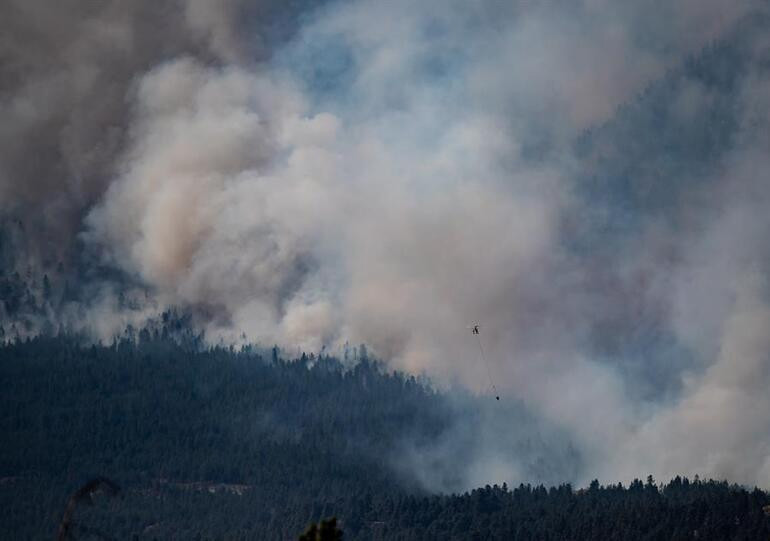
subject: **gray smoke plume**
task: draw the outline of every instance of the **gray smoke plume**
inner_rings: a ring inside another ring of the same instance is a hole
[[[467,443],[468,423],[458,422],[457,435],[431,445],[404,444],[425,485],[438,489],[473,486],[486,481],[624,479],[646,473],[727,476],[738,482],[770,485],[770,404],[765,396],[770,370],[768,334],[768,127],[768,22],[765,3],[680,0],[673,2],[419,2],[357,0],[289,8],[262,2],[190,2],[79,5],[54,9],[39,3],[10,3],[0,44],[3,126],[0,130],[0,209],[5,217],[30,216],[36,257],[64,257],[77,238],[91,266],[113,270],[132,284],[133,302],[116,301],[116,285],[102,277],[96,300],[78,312],[103,338],[170,305],[192,311],[211,341],[277,343],[316,351],[352,341],[366,343],[395,367],[428,374],[443,386],[461,385],[483,394],[489,385],[467,326],[478,321],[495,385],[527,413],[484,413],[477,443]],[[427,465],[459,448],[471,454],[462,480],[448,483]],[[554,468],[528,465],[504,455],[525,443],[548,454]],[[494,438],[506,425],[532,436],[507,445]]]
[[[159,63],[186,56],[213,64],[253,65],[269,56],[268,36],[286,34],[290,16],[279,11],[280,2],[264,1],[253,3],[231,0],[214,4],[199,0],[143,1],[131,2],[79,0],[63,3],[40,0],[9,0],[0,7],[0,116],[0,208],[4,216],[25,221],[30,249],[40,249],[34,256],[54,261],[66,257],[77,232],[82,228],[83,215],[98,200],[118,173],[118,156],[123,153],[132,115],[132,92],[134,84]]]

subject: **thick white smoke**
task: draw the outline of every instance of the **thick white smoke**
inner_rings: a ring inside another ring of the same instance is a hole
[[[770,190],[766,171],[767,77],[759,73],[740,79],[737,135],[702,183],[684,170],[654,211],[644,212],[634,233],[591,234],[588,250],[575,241],[601,211],[579,182],[593,166],[573,151],[582,132],[612,120],[619,108],[711,42],[726,35],[756,6],[753,2],[683,1],[638,4],[610,2],[414,2],[357,0],[318,7],[280,47],[246,38],[235,8],[222,12],[196,0],[185,3],[183,40],[198,45],[153,58],[147,68],[130,71],[121,144],[87,201],[80,239],[107,265],[131,276],[148,291],[147,314],[171,304],[195,311],[211,340],[252,340],[314,350],[362,341],[395,366],[484,392],[487,381],[466,327],[479,321],[494,379],[506,400],[520,400],[541,423],[568,434],[584,464],[576,482],[599,476],[608,481],[643,475],[699,474],[770,486],[770,403],[763,392],[770,380],[767,219]],[[527,473],[501,449],[482,443],[464,483],[522,479]],[[667,113],[696,121],[714,97],[694,82],[678,89]],[[650,340],[665,338],[679,347],[660,364],[656,343],[636,353],[624,341],[638,335],[642,326],[654,327]],[[655,126],[633,125],[627,141],[656,138]],[[421,453],[447,453],[454,445],[443,441],[437,448],[416,450],[415,463],[425,464]],[[747,50],[764,56],[768,44],[757,41]],[[2,194],[13,200],[17,185],[9,181]],[[486,434],[506,429],[495,417]],[[105,311],[120,308],[103,300]],[[630,205],[620,193],[617,206]]]
[[[131,148],[123,159],[125,173],[110,187],[102,203],[90,214],[88,240],[106,247],[107,261],[136,274],[156,291],[161,303],[197,307],[215,316],[214,323],[247,334],[251,339],[276,340],[318,349],[334,330],[328,296],[321,284],[313,283],[323,243],[329,241],[331,223],[338,219],[335,192],[341,187],[332,174],[334,157],[328,146],[333,144],[338,121],[331,115],[306,116],[306,107],[294,90],[263,75],[255,75],[237,67],[208,68],[191,59],[181,59],[160,66],[143,78],[137,90],[137,110],[131,134]]]

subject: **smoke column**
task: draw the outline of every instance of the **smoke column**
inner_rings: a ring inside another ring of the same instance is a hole
[[[467,325],[481,321],[486,350],[502,398],[526,408],[529,428],[510,426],[494,414],[466,478],[467,485],[528,476],[494,444],[496,434],[518,428],[564,435],[580,459],[574,481],[631,479],[641,473],[715,476],[770,487],[770,359],[768,286],[770,73],[766,5],[753,1],[581,2],[346,1],[298,3],[229,1],[216,6],[200,1],[101,3],[83,1],[64,7],[42,2],[7,2],[0,15],[0,210],[6,223],[24,219],[25,265],[47,269],[62,260],[93,286],[89,298],[54,316],[97,323],[94,335],[104,339],[170,305],[189,310],[212,342],[246,340],[317,350],[364,342],[394,367],[432,376],[440,384],[484,391]],[[429,453],[448,453],[457,442],[446,440],[432,449],[411,449],[416,465]],[[698,64],[732,55],[735,62],[713,63],[714,79],[701,77]],[[130,308],[115,299],[119,289],[134,296]]]

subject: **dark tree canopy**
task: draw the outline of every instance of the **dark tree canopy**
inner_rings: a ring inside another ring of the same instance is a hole
[[[370,359],[348,367],[327,356],[289,360],[251,349],[201,348],[195,337],[158,328],[108,346],[87,345],[68,337],[34,339],[0,347],[0,428],[5,436],[0,444],[0,539],[42,539],[54,537],[69,497],[88,480],[102,474],[121,486],[121,498],[99,498],[97,490],[83,492],[95,505],[78,506],[75,535],[83,539],[101,535],[119,539],[294,539],[313,522],[304,539],[335,539],[339,527],[346,540],[393,539],[693,539],[766,539],[770,534],[770,521],[762,507],[770,505],[767,493],[718,482],[677,478],[662,486],[650,477],[627,486],[594,484],[577,492],[570,486],[486,486],[458,495],[430,495],[392,468],[398,438],[408,432],[435,438],[447,426],[449,414],[441,395],[407,376],[386,372]]]

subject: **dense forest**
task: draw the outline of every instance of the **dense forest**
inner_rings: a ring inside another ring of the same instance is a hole
[[[347,539],[757,539],[770,537],[770,519],[762,511],[770,502],[769,494],[720,482],[678,479],[660,486],[651,478],[624,487],[592,484],[589,488],[494,485],[455,495],[431,495],[397,468],[397,443],[404,434],[433,439],[448,427],[452,412],[443,395],[412,377],[388,371],[362,354],[356,361],[303,355],[286,361],[277,349],[265,351],[202,346],[193,335],[169,331],[170,324],[101,346],[85,344],[73,337],[43,337],[5,344],[0,351],[0,426],[5,436],[0,447],[0,537],[7,539],[52,539],[70,493],[94,475],[109,477],[121,488],[117,497],[94,493],[92,506],[78,507],[72,530],[86,540],[96,532],[119,539],[294,539],[311,523],[334,515]]]

